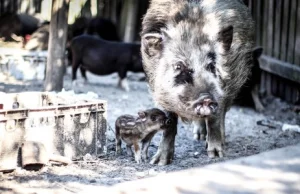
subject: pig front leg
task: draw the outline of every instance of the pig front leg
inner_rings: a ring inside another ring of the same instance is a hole
[[[221,117],[215,117],[211,118],[205,118],[206,127],[207,131],[207,149],[208,157],[211,158],[215,158],[216,156],[223,157],[223,144],[222,146],[224,140],[222,140],[221,123],[222,122],[220,118]]]
[[[264,107],[261,102],[258,94],[259,93],[258,84],[256,84],[251,91],[251,95],[255,106],[255,110],[258,112],[262,112],[264,109]]]
[[[133,156],[133,151],[132,153],[131,145],[126,145],[126,149],[128,157],[129,156]]]
[[[207,135],[205,121],[203,120],[195,120],[197,121],[193,121],[193,129],[194,139],[197,140],[205,140],[206,138],[206,133]]]
[[[150,145],[152,139],[156,132],[156,131],[153,132],[146,136],[144,140],[143,138],[142,145],[142,154],[141,152],[143,162],[147,162],[148,160],[148,149]]]
[[[119,76],[118,87],[126,91],[127,92],[131,91],[130,90],[126,76],[127,74],[128,73],[124,70],[120,70],[118,73]]]
[[[147,162],[148,158],[148,150],[151,140],[146,140],[148,141],[142,142],[142,151],[141,155],[142,159],[143,162]]]
[[[88,83],[88,80],[86,74],[86,69],[85,69],[82,67],[80,67],[81,74],[84,79],[84,83]]]
[[[153,157],[150,162],[150,164],[166,165],[171,163],[173,159],[174,154],[175,138],[175,137],[177,133],[177,128],[178,116],[174,113],[168,112],[168,118],[172,120],[172,122],[167,129],[164,130],[162,138],[157,152]]]
[[[116,155],[120,155],[122,151],[121,145],[122,143],[120,133],[120,127],[117,125],[116,124],[115,131],[115,141],[116,151]]]
[[[133,144],[134,148],[134,152],[135,160],[138,164],[142,162],[141,150],[138,142],[136,142]]]

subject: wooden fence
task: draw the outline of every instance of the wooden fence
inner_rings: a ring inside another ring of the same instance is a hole
[[[41,6],[42,0],[0,0],[0,15],[7,12],[14,13],[31,13],[29,14],[40,13],[41,11]]]
[[[268,94],[272,94],[292,103],[300,103],[300,0],[245,0],[251,10],[253,18],[256,22],[256,45],[264,47],[264,54],[261,58],[260,65],[262,70],[263,70],[261,86]]]
[[[261,86],[262,90],[279,97],[289,102],[300,104],[300,0],[243,0],[249,7],[256,22],[256,45],[264,47],[264,54],[261,58],[262,79]],[[92,15],[96,14],[111,19],[117,24],[119,30],[123,35],[125,20],[124,13],[120,13],[121,9],[124,5],[122,0],[72,0],[70,4],[69,19],[70,24],[78,14],[83,15],[84,7],[91,8]],[[46,19],[50,19],[50,5],[51,0],[0,0],[0,15],[6,11],[21,13],[41,13],[49,15]],[[141,27],[141,18],[146,11],[148,4],[148,0],[140,0],[138,12],[136,19],[136,25],[135,40],[139,39],[139,31]],[[123,9],[125,13],[128,9]],[[80,5],[84,3],[86,5]]]

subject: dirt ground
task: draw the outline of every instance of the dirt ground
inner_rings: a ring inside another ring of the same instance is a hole
[[[204,142],[193,141],[192,127],[191,125],[180,123],[178,127],[178,133],[175,144],[175,157],[172,164],[165,166],[161,166],[146,164],[136,164],[133,159],[124,154],[118,157],[115,156],[114,147],[114,135],[113,128],[115,119],[120,115],[126,113],[136,115],[137,111],[148,108],[155,106],[154,105],[145,82],[139,80],[144,74],[129,74],[128,78],[131,91],[127,92],[120,90],[117,86],[118,76],[115,74],[100,77],[92,75],[88,73],[89,83],[85,85],[79,73],[78,74],[80,84],[76,87],[72,87],[70,72],[68,68],[68,72],[64,79],[64,88],[67,90],[73,90],[77,93],[86,93],[90,91],[97,93],[100,99],[108,100],[108,122],[111,127],[108,131],[107,136],[107,154],[97,158],[90,156],[86,156],[83,161],[79,161],[68,166],[48,166],[39,171],[27,171],[20,168],[10,173],[0,173],[0,193],[9,192],[13,192],[16,187],[36,189],[40,188],[51,189],[62,189],[68,192],[77,193],[81,191],[88,185],[93,185],[110,186],[122,182],[134,180],[174,171],[203,166],[209,164],[251,155],[270,150],[298,143],[300,142],[300,133],[289,131],[282,131],[281,126],[283,123],[300,125],[300,115],[292,110],[293,106],[285,103],[276,98],[267,97],[263,99],[266,109],[265,113],[257,113],[253,109],[243,107],[233,106],[227,114],[226,119],[226,138],[225,157],[221,159],[209,159],[205,151]],[[40,80],[36,81],[19,81],[12,79],[6,79],[4,75],[0,75],[0,91],[5,92],[42,91],[44,83]],[[159,142],[161,134],[157,134],[152,141],[149,151],[151,156],[156,152]],[[271,128],[266,126],[256,125],[259,120],[266,120],[277,121],[276,128]]]

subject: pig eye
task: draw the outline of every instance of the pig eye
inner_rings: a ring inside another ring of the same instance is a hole
[[[195,72],[192,70],[188,70],[188,74],[191,75]]]
[[[212,62],[208,64],[206,68],[206,69],[214,74],[215,74],[215,64],[216,63]]]
[[[176,64],[175,62],[174,69],[177,70],[182,70],[184,65],[183,64],[182,62],[177,62]]]
[[[156,116],[152,115],[151,118],[152,121],[156,121]]]

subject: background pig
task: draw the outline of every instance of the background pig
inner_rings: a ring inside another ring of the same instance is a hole
[[[116,26],[114,25],[112,21],[99,17],[90,18],[82,17],[78,17],[73,24],[69,26],[68,33],[67,51],[67,55],[70,65],[72,62],[72,53],[70,49],[70,41],[74,38],[83,34],[87,34],[94,35],[100,37],[105,40],[116,41],[120,41],[117,30]]]
[[[68,39],[70,40],[75,37],[78,36],[79,36],[87,32],[88,24],[89,26],[90,19],[86,17],[78,17],[80,18],[76,18],[76,19],[72,25],[69,25],[68,30]]]
[[[144,68],[154,100],[166,110],[179,116],[186,121],[192,121],[198,134],[204,134],[203,138],[207,137],[207,148],[208,156],[212,158],[218,155],[223,157],[223,146],[225,142],[225,115],[239,90],[246,80],[250,71],[252,63],[252,50],[254,46],[254,25],[249,10],[240,0],[181,0],[152,0],[142,23],[142,44],[141,49]],[[151,162],[163,165],[170,163],[172,159],[174,150],[174,143],[177,130],[175,126],[172,130],[165,131],[158,151]]]
[[[83,35],[73,39],[70,46],[72,54],[72,81],[76,80],[76,73],[78,68],[80,67],[81,73],[85,80],[87,80],[86,71],[99,75],[107,75],[112,73],[117,72],[119,76],[119,86],[124,89],[128,91],[129,89],[127,84],[126,77],[127,71],[138,72],[143,72],[143,68],[140,53],[140,44],[130,43],[125,43],[108,41],[89,35]]]
[[[261,79],[261,70],[259,64],[259,58],[264,50],[260,47],[253,49],[253,65],[251,69],[251,74],[249,74],[249,76],[247,80],[242,87],[236,98],[236,104],[244,106],[247,106],[254,107],[256,111],[261,112],[264,110],[264,106],[263,106],[259,96],[259,87]]]
[[[30,38],[27,42],[25,46],[25,49],[28,50],[36,50],[40,51],[42,50],[46,50],[48,49],[49,31],[49,24],[46,24],[40,27],[32,34]]]
[[[123,115],[117,118],[115,123],[116,143],[116,150],[117,154],[121,154],[121,139],[126,143],[127,154],[132,156],[132,151],[131,147],[134,146],[134,153],[136,162],[139,163],[148,159],[148,148],[153,137],[157,131],[162,129],[167,128],[169,122],[170,122],[164,112],[156,108],[152,108],[144,111],[140,111],[137,118],[131,115]]]
[[[117,32],[117,29],[114,23],[111,21],[107,19],[99,17],[92,18],[88,25],[87,33],[91,35],[95,35],[94,34],[99,36],[103,39],[113,41],[120,41],[120,39]]]
[[[20,41],[18,40],[17,40],[15,36],[20,36],[24,39],[26,35],[31,34],[41,25],[43,21],[38,19],[33,16],[26,14],[7,13],[0,16],[0,37],[3,37],[6,41],[15,40]]]

